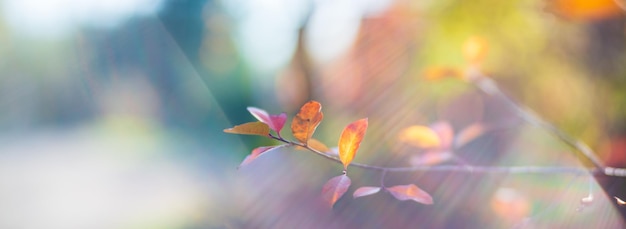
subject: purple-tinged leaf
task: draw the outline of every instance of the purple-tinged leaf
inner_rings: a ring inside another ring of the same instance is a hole
[[[431,196],[426,192],[413,184],[409,185],[400,185],[387,188],[386,189],[392,195],[397,199],[402,201],[409,200],[428,205],[433,204],[433,200]]]
[[[270,151],[281,147],[285,145],[280,145],[278,146],[266,146],[258,147],[252,150],[251,154],[246,157],[238,167],[239,168],[240,168],[249,164],[263,154]]]
[[[322,199],[331,207],[346,193],[351,183],[350,179],[346,174],[338,176],[332,178],[323,186],[322,193]]]

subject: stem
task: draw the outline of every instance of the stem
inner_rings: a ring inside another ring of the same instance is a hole
[[[588,175],[622,177],[626,177],[626,168],[603,167],[599,168],[560,167],[525,166],[493,166],[449,165],[421,166],[399,167],[386,167],[353,162],[348,166],[355,167],[367,170],[379,171],[384,173],[393,172],[458,172],[474,174],[553,174]],[[289,145],[302,147],[315,154],[337,163],[341,165],[341,161],[337,158],[312,148],[305,144],[291,141],[271,135],[268,136],[271,138],[280,141]]]
[[[496,83],[476,69],[471,69],[466,73],[468,74],[467,78],[477,87],[485,93],[500,99],[521,118],[530,124],[544,129],[556,136],[568,145],[576,149],[595,166],[597,170],[602,170],[604,166],[600,159],[596,155],[591,148],[581,141],[570,136],[553,125],[542,119],[533,113],[529,108],[523,107],[514,101],[500,90]]]
[[[385,188],[384,180],[387,172],[387,170],[384,170],[381,172],[380,185],[381,188]]]

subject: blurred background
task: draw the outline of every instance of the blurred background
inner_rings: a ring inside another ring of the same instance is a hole
[[[273,114],[285,111],[291,118],[305,102],[312,99],[322,102],[325,118],[314,137],[334,147],[343,127],[358,118],[369,117],[370,127],[355,161],[399,168],[424,151],[398,141],[398,134],[404,127],[447,121],[458,134],[471,125],[481,127],[470,142],[453,151],[465,163],[490,166],[590,166],[577,152],[545,131],[524,123],[498,99],[487,96],[457,75],[471,65],[497,81],[505,93],[561,129],[590,145],[607,165],[626,168],[626,21],[623,0],[473,0],[124,0],[90,1],[80,0],[0,0],[0,228],[513,228],[623,228],[624,207],[616,204],[613,197],[626,198],[625,180],[557,174],[539,175],[477,175],[436,172],[387,174],[386,185],[416,184],[434,197],[434,206],[398,201],[385,192],[353,200],[350,194],[359,186],[378,184],[379,174],[353,168],[350,173],[353,183],[347,195],[330,210],[319,201],[322,184],[342,172],[340,166],[304,151],[288,148],[270,152],[246,167],[236,169],[243,158],[256,146],[279,144],[260,137],[223,134],[222,129],[254,120],[245,107],[260,107]],[[467,58],[468,41],[479,44],[475,58]],[[579,201],[591,193],[595,200],[589,205]],[[289,118],[282,136],[289,136]]]

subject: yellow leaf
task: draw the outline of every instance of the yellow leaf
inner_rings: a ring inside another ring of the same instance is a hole
[[[405,143],[412,145],[419,148],[433,148],[441,146],[441,141],[437,133],[428,127],[424,126],[415,125],[406,128],[401,131],[398,137],[399,141]]]
[[[224,132],[228,133],[237,134],[258,135],[264,136],[268,136],[270,130],[268,125],[264,123],[260,122],[248,122],[250,123],[245,123],[231,128],[225,129],[224,128]]]
[[[367,118],[361,119],[354,122],[345,127],[340,137],[338,145],[339,149],[339,158],[344,166],[344,170],[346,169],[355,156],[355,155],[366,132],[368,125],[368,120]]]
[[[321,104],[316,101],[309,101],[301,107],[300,111],[293,119],[291,127],[294,136],[300,143],[308,144],[308,140],[310,139],[323,118],[323,114],[321,111]]]

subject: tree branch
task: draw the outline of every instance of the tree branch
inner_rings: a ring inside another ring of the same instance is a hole
[[[382,172],[381,176],[389,172],[458,172],[476,174],[560,174],[626,177],[626,168],[622,168],[606,167],[591,149],[584,143],[568,135],[553,125],[542,119],[536,115],[529,109],[518,104],[500,90],[496,83],[476,69],[469,69],[466,73],[467,79],[483,92],[488,95],[495,97],[501,100],[517,115],[522,119],[532,125],[542,128],[546,130],[560,139],[568,145],[574,148],[578,151],[593,164],[594,168],[574,167],[556,167],[534,166],[476,166],[464,164],[462,165],[431,165],[403,167],[386,167],[353,162],[348,166],[369,170]],[[275,136],[270,134],[269,137],[287,144],[287,145],[303,147],[313,153],[340,164],[342,163],[338,158],[310,147],[306,144],[287,140],[279,136]]]
[[[574,148],[578,151],[594,165],[596,169],[601,170],[605,167],[601,161],[596,155],[591,148],[581,141],[568,135],[556,127],[533,113],[529,108],[523,107],[514,101],[500,90],[496,83],[491,79],[483,74],[478,69],[469,69],[466,73],[469,81],[486,94],[500,99],[517,115],[525,121],[532,125],[542,128],[546,130],[560,139],[568,145]]]
[[[382,173],[395,172],[458,172],[474,174],[558,174],[581,175],[611,176],[616,177],[626,177],[626,168],[603,167],[599,168],[569,167],[556,167],[534,166],[483,166],[461,165],[436,165],[432,166],[426,165],[421,166],[399,167],[386,167],[353,162],[348,166],[369,170],[378,171]],[[340,164],[342,163],[338,158],[310,147],[302,143],[290,141],[280,137],[269,135],[270,138],[280,141],[289,145],[302,147],[315,154]]]

